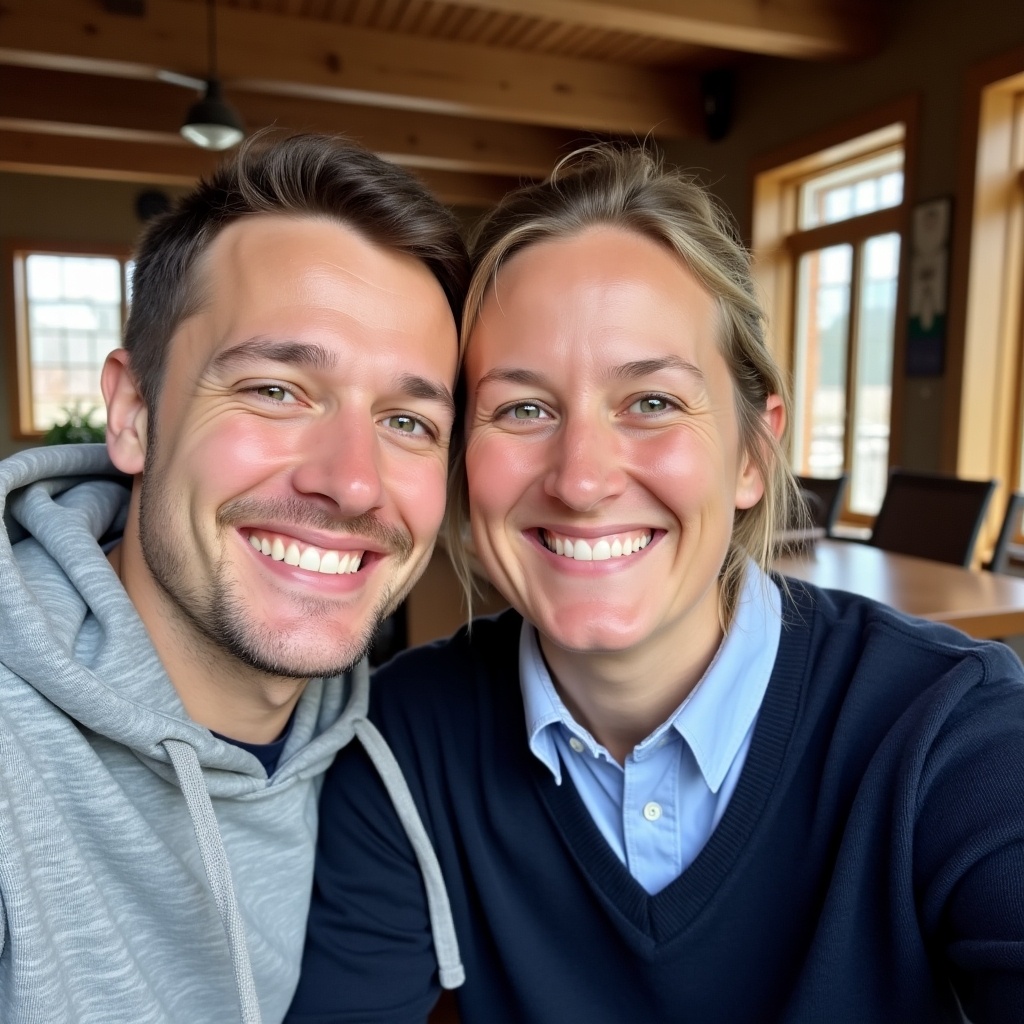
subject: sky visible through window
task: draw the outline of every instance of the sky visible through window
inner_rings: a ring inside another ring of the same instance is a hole
[[[28,341],[32,387],[32,427],[42,432],[65,417],[67,409],[95,410],[93,422],[103,423],[105,416],[99,382],[102,365],[108,352],[120,345],[123,311],[122,260],[111,257],[30,253],[25,259]]]

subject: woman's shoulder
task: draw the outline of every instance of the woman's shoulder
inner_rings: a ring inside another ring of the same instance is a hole
[[[510,674],[518,679],[518,647],[523,618],[510,609],[493,616],[477,618],[447,638],[405,650],[375,671],[372,678],[373,695],[378,704],[399,701],[436,702],[446,695],[471,687],[478,689]]]

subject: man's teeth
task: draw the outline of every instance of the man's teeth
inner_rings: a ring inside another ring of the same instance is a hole
[[[638,552],[648,545],[652,536],[651,532],[647,531],[632,535],[615,535],[590,541],[581,538],[555,537],[545,531],[541,531],[541,538],[548,549],[564,557],[582,561],[596,561],[622,557]]]
[[[250,533],[249,542],[253,548],[276,561],[282,561],[289,565],[324,574],[351,574],[359,570],[364,552],[340,552],[336,550],[321,551],[313,547],[300,548],[297,542],[291,542],[286,545],[278,536],[271,540]]]

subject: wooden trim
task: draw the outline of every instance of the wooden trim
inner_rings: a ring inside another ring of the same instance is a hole
[[[5,131],[0,125],[0,170],[80,178],[191,186],[203,175],[212,172],[223,156],[208,152],[178,140],[164,144],[92,137]],[[494,204],[510,189],[520,184],[520,177],[460,172],[424,167],[411,169],[442,202],[484,208]]]
[[[5,326],[8,333],[8,367],[11,437],[18,441],[38,440],[45,434],[33,427],[33,394],[31,376],[31,364],[28,351],[27,304],[24,257],[37,254],[108,257],[120,260],[122,264],[122,287],[121,308],[123,321],[126,308],[123,265],[131,256],[130,246],[76,241],[72,242],[32,239],[5,239],[1,250],[4,263],[4,299],[7,311]]]
[[[581,140],[579,132],[539,127],[266,94],[240,92],[230,97],[249,130],[272,126],[287,130],[308,130],[343,133],[387,159],[408,167],[532,177],[544,177],[562,155]],[[33,68],[0,65],[0,129],[36,132],[183,147],[179,128],[194,94],[183,87],[157,81],[137,81],[126,87],[125,79]]]
[[[901,205],[792,233],[786,237],[785,247],[795,259],[804,253],[844,243],[856,245],[876,235],[903,231],[905,219]]]
[[[986,464],[990,461],[983,453],[990,438],[991,395],[981,410],[972,407],[967,394],[985,390],[974,381],[985,374],[985,363],[995,356],[991,350],[999,331],[998,318],[1003,306],[1002,288],[993,271],[1006,266],[1010,240],[999,200],[1012,159],[1009,135],[1009,90],[993,88],[1024,73],[1024,46],[971,66],[967,73],[965,85],[965,112],[959,149],[949,301],[946,378],[942,423],[941,468],[953,474],[980,454]],[[989,418],[988,426],[979,417],[983,415]]]
[[[19,357],[19,338],[23,336],[24,284],[23,264],[15,258],[16,244],[5,239],[0,252],[3,259],[3,278],[2,291],[5,310],[4,323],[7,353],[6,357],[10,416],[10,434],[13,439],[20,439],[22,435],[20,404],[20,395],[24,385],[21,379],[22,361]]]
[[[648,37],[696,45],[786,57],[815,59],[862,56],[876,50],[880,44],[879,11],[836,11],[812,0],[799,0],[784,5],[766,4],[761,0],[734,0],[727,4],[717,0],[688,0],[684,5],[675,0],[461,0],[454,0],[456,6],[548,20],[588,28],[642,34]]]
[[[695,74],[508,49],[381,31],[218,4],[218,67],[228,93],[260,92],[582,130],[673,137],[698,135],[699,92]],[[206,76],[205,6],[181,0],[147,0],[140,18],[108,13],[92,0],[3,0],[0,63],[152,80],[169,71],[202,79]]]

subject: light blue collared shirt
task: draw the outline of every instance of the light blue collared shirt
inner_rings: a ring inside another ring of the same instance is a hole
[[[631,874],[652,895],[678,877],[699,854],[726,810],[742,770],[777,653],[781,631],[781,600],[777,585],[750,562],[732,625],[703,677],[669,719],[633,749],[621,767],[596,739],[572,718],[556,690],[541,653],[535,628],[524,622],[520,640],[520,677],[530,749],[561,785],[563,764],[600,832]]]

